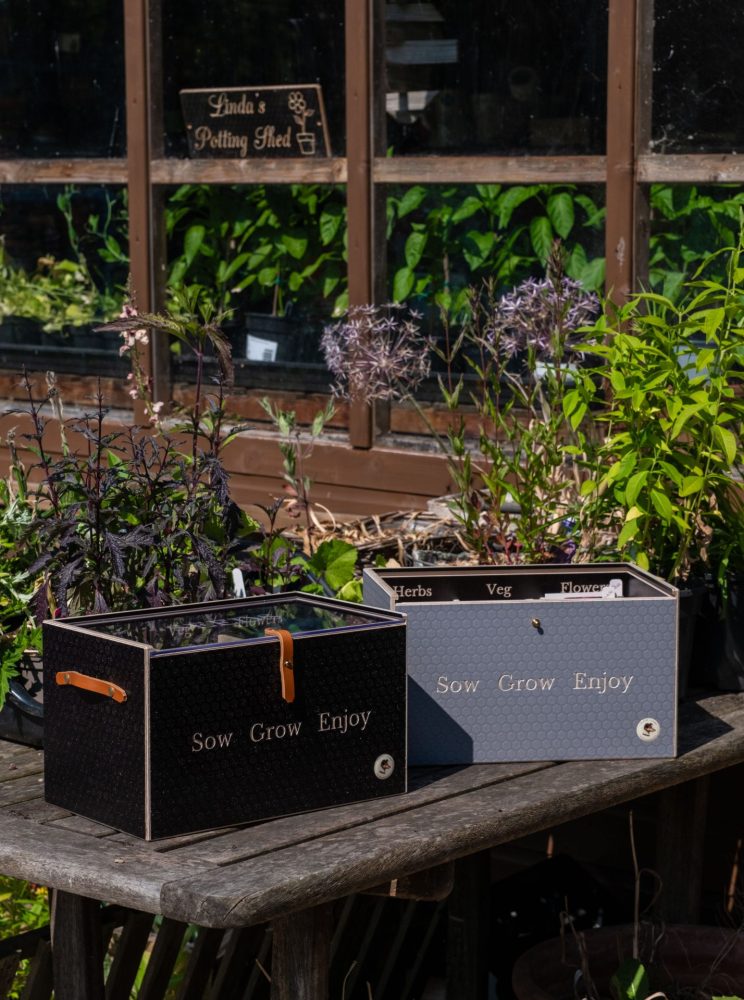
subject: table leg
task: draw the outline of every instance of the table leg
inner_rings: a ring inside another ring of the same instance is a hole
[[[331,904],[321,906],[298,912],[276,920],[273,925],[273,943],[271,1000],[328,1000],[329,987],[330,946],[332,929]]]
[[[52,897],[51,918],[52,948],[55,1000],[104,1000],[102,940],[102,933],[100,919],[100,902],[63,891],[55,890]]]
[[[702,877],[709,783],[709,776],[705,776],[667,789],[660,793],[658,810],[656,870],[662,881],[661,892],[655,908],[655,916],[668,922],[693,923],[698,921],[702,892]]]
[[[483,1000],[488,994],[490,887],[490,852],[484,851],[469,857],[458,860],[455,865],[454,887],[448,901],[447,952],[447,972],[446,995],[449,1000]]]

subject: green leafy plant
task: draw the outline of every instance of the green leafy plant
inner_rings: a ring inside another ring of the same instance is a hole
[[[526,280],[511,293],[497,299],[492,282],[470,294],[468,316],[452,349],[441,355],[447,366],[447,377],[439,376],[440,391],[452,416],[448,432],[448,452],[456,493],[450,508],[461,523],[466,544],[485,562],[539,562],[570,561],[578,547],[575,535],[581,483],[580,464],[586,464],[592,436],[581,429],[573,402],[591,380],[581,369],[575,331],[597,311],[599,302],[565,274],[563,249],[557,243],[551,252],[544,281]],[[460,408],[464,398],[468,398],[478,419],[476,448],[471,447]],[[462,353],[474,378],[452,377],[452,362]]]
[[[0,935],[3,939],[41,928],[48,924],[50,920],[47,889],[25,881],[0,876]],[[25,995],[25,988],[28,977],[30,960],[22,960],[7,994],[8,1000],[17,1000]]]
[[[604,282],[604,258],[588,256],[585,246],[602,227],[605,211],[589,194],[578,191],[574,185],[535,185],[506,187],[484,184],[471,187],[416,185],[387,198],[387,233],[393,252],[391,299],[421,308],[431,305],[456,319],[468,306],[468,287],[490,278],[499,292],[546,265],[554,240],[560,237],[566,248],[566,274],[580,281],[587,290],[598,290]]]
[[[331,539],[320,543],[306,562],[307,569],[319,583],[314,588],[311,584],[303,589],[320,593],[324,590],[323,583],[327,584],[333,594],[339,599],[356,602],[362,602],[362,589],[361,580],[356,577],[356,571],[358,560],[358,552],[354,546],[340,539]]]
[[[455,334],[446,322],[443,348],[421,339],[416,317],[400,307],[356,307],[344,320],[326,328],[322,343],[337,392],[367,399],[390,398],[407,401],[421,415],[446,458],[455,490],[449,506],[461,526],[461,537],[466,548],[482,563],[568,561],[576,550],[574,535],[580,487],[579,459],[585,462],[588,436],[580,427],[583,410],[572,403],[578,386],[589,380],[578,365],[576,329],[592,317],[599,303],[564,273],[564,257],[559,245],[552,249],[546,279],[526,281],[511,293],[499,298],[493,281],[468,290],[465,318]],[[428,349],[432,348],[445,366],[437,381],[450,417],[446,437],[436,433],[414,392],[428,374]],[[478,426],[473,439],[463,414],[463,404],[470,404]]]
[[[196,284],[204,288],[216,309],[260,309],[281,317],[287,314],[291,304],[315,306],[318,298],[331,299],[338,308],[346,302],[346,209],[342,189],[319,185],[272,186],[260,184],[248,188],[183,185],[168,200],[166,211],[167,234],[173,250],[167,287],[178,290],[183,284]]]
[[[81,233],[74,207],[79,190],[69,184],[58,197],[56,203],[65,223],[70,254],[60,260],[49,254],[38,257],[35,269],[30,271],[15,262],[6,249],[4,236],[0,238],[0,317],[15,317],[37,321],[45,332],[53,333],[110,319],[118,313],[124,298],[124,286],[115,284],[116,265],[120,265],[119,274],[128,264],[126,245],[127,212],[125,195],[115,198],[105,195],[105,213],[89,214]]]
[[[694,279],[683,284],[684,296],[679,304],[654,293],[642,293],[617,310],[607,309],[588,345],[602,361],[592,372],[600,389],[594,400],[607,404],[590,418],[604,426],[604,441],[596,456],[598,471],[587,481],[582,518],[607,528],[614,541],[609,552],[598,551],[594,555],[627,558],[672,580],[712,571],[721,582],[733,559],[741,562],[741,513],[736,484],[742,468],[741,430],[744,407],[739,389],[742,382],[744,354],[744,238],[740,232],[737,243],[708,257]],[[724,281],[706,276],[709,265],[723,266]],[[592,384],[583,382],[587,398],[574,404],[586,406]]]
[[[315,443],[326,425],[335,415],[335,405],[331,399],[324,410],[317,412],[309,429],[305,432],[297,419],[295,411],[281,409],[278,405],[274,405],[266,396],[259,401],[262,409],[266,412],[279,435],[279,447],[283,461],[283,476],[288,497],[287,511],[292,518],[304,519],[307,549],[313,553],[313,535],[318,523],[313,509],[315,505],[310,497],[311,481],[305,470]],[[324,513],[330,514],[324,507]]]
[[[16,457],[14,475],[0,482],[0,610],[0,708],[7,697],[10,680],[17,675],[19,667],[31,651],[40,652],[41,642],[41,630],[34,618],[30,604],[34,588],[34,581],[29,569],[38,554],[36,546],[23,543],[33,516],[33,509],[28,500],[25,475],[19,474],[20,465]],[[14,433],[10,431],[6,443],[12,455],[16,455]]]
[[[679,184],[651,184],[650,191],[649,283],[651,289],[675,301],[683,292],[683,285],[710,256],[711,247],[733,245],[738,238],[740,213],[744,202],[744,195],[738,186],[724,185],[702,189],[695,185]],[[707,277],[725,281],[725,269],[709,261],[707,269]]]

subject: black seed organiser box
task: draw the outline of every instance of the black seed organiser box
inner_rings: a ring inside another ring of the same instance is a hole
[[[406,712],[405,615],[298,593],[263,597],[57,620],[44,623],[45,719],[45,792],[47,801],[148,840],[388,795],[406,789]]]

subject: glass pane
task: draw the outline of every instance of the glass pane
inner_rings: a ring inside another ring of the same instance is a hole
[[[6,0],[0,7],[0,28],[2,112],[0,130],[0,157],[107,157],[124,155],[126,143],[123,54],[123,4],[109,0]]]
[[[651,215],[649,250],[649,276],[651,287],[672,299],[677,299],[683,290],[683,282],[691,280],[703,260],[715,250],[738,242],[740,212],[744,206],[744,188],[740,185],[699,186],[686,184],[653,184],[649,192]],[[725,257],[721,256],[704,275],[711,280],[725,280]]]
[[[206,289],[219,310],[230,310],[224,328],[232,342],[237,384],[327,391],[329,379],[318,348],[323,326],[347,301],[346,228],[345,187],[310,184],[236,186],[185,185],[170,192],[166,201],[170,286],[199,284]],[[190,378],[190,360],[176,356],[178,379]]]
[[[651,149],[658,153],[719,151],[723,152],[741,149],[744,145],[744,117],[740,112],[744,99],[744,79],[741,72],[741,48],[744,41],[744,7],[734,4],[711,3],[706,0],[656,0],[654,10],[652,121]]]
[[[606,0],[530,0],[516,5],[505,0],[485,3],[479,0],[436,0],[432,3],[385,0],[383,7],[385,41],[380,68],[382,79],[377,89],[385,103],[377,112],[385,124],[381,152],[392,150],[393,155],[437,152],[603,153],[605,129],[608,7]]]
[[[126,371],[126,365],[119,357],[117,335],[92,332],[95,326],[116,316],[121,309],[129,267],[127,234],[128,226],[126,188],[28,185],[0,188],[0,366],[19,370],[23,363],[32,369],[100,373]]]
[[[391,186],[387,190],[388,245],[387,254],[389,299],[406,302],[426,315],[430,323],[436,325],[442,307],[454,317],[462,308],[466,288],[492,278],[497,293],[508,290],[529,276],[540,276],[554,240],[560,238],[567,257],[567,274],[581,282],[587,290],[602,291],[604,280],[604,191],[601,186],[553,185],[449,185],[417,184],[409,187]]]
[[[163,69],[164,142],[166,155],[187,156],[187,147],[178,91],[183,88],[219,88],[317,83],[321,85],[329,126],[331,152],[342,156],[345,148],[344,103],[344,0],[327,0],[323,4],[311,5],[294,0],[243,0],[237,4],[230,0],[161,0]]]
[[[266,628],[285,629],[295,634],[364,625],[379,621],[379,617],[373,613],[346,611],[307,599],[299,600],[274,599],[267,601],[255,601],[236,607],[187,613],[163,612],[147,617],[123,616],[106,621],[79,622],[80,627],[150,645],[159,650],[243,641],[263,637]]]

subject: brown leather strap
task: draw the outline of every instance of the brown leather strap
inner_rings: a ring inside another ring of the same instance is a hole
[[[92,677],[75,671],[61,671],[56,673],[55,677],[57,685],[72,686],[110,697],[115,701],[121,703],[127,701],[127,692],[121,687],[106,680]]]
[[[280,661],[279,659],[282,699],[289,703],[295,702],[294,666],[293,659],[293,639],[291,634],[288,630],[266,628],[264,634],[277,637],[280,643]]]

